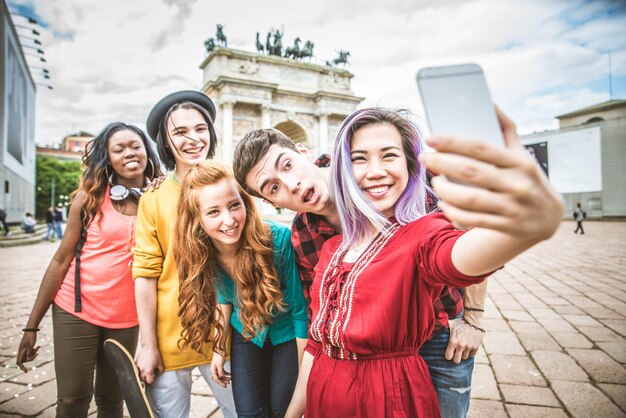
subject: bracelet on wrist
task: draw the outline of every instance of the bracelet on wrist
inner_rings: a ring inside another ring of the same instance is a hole
[[[462,318],[463,323],[464,323],[469,326],[473,328],[478,331],[483,332],[481,333],[486,333],[486,330],[473,324],[464,318]]]
[[[470,311],[483,312],[486,311],[482,308],[477,308],[469,307],[465,306],[464,309],[466,311]]]
[[[40,330],[40,328],[32,327],[31,328],[27,327],[22,329],[23,332],[39,332]]]

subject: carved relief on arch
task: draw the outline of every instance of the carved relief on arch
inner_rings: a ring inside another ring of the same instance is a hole
[[[240,60],[236,61],[232,63],[233,69],[237,72],[244,74],[253,75],[258,72],[260,67],[256,58],[252,58],[244,61]]]

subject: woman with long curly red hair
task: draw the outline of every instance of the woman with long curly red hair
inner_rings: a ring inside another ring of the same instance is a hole
[[[224,369],[226,342],[232,324],[231,359],[233,391],[237,413],[241,417],[283,417],[295,386],[299,364],[307,339],[307,321],[306,305],[296,266],[288,228],[272,222],[262,220],[253,199],[236,182],[230,169],[215,161],[204,161],[191,168],[182,184],[179,201],[174,250],[180,279],[179,314],[183,328],[180,344],[200,352],[204,342],[215,340],[211,368],[213,380],[225,387],[232,379]]]

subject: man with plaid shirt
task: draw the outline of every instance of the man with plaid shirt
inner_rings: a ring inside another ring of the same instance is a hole
[[[307,159],[307,150],[297,146],[281,132],[271,129],[261,129],[249,132],[240,142],[235,150],[233,167],[236,179],[246,191],[277,207],[290,209],[297,212],[292,227],[292,241],[307,303],[310,303],[309,289],[313,279],[313,273],[322,246],[326,240],[340,233],[340,219],[330,192],[330,157],[324,154],[313,163]],[[444,288],[437,301],[433,303],[436,319],[435,328],[431,337],[420,349],[420,354],[427,364],[439,399],[442,417],[447,418],[465,417],[469,407],[471,380],[473,369],[473,358],[482,341],[484,331],[479,327],[486,295],[486,282],[464,289]],[[437,206],[431,198],[429,209]]]

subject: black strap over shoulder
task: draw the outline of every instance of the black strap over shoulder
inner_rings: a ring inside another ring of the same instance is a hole
[[[87,228],[85,222],[84,212],[81,209],[81,235],[80,239],[77,244],[75,252],[75,312],[81,312],[82,310],[81,294],[80,289],[80,261],[83,247],[85,243],[87,235]]]

